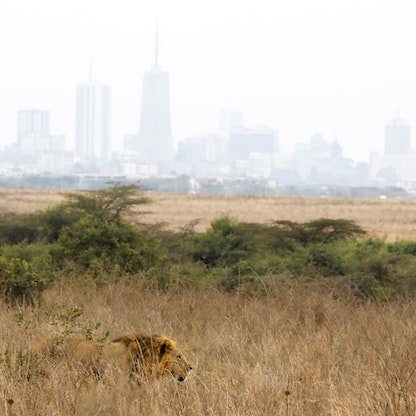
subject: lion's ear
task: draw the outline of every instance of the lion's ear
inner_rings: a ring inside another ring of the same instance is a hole
[[[160,355],[162,356],[168,351],[173,349],[173,344],[171,340],[169,339],[163,339],[160,346]]]
[[[165,354],[167,346],[166,348],[166,342],[163,342],[160,347],[160,356],[163,356]]]

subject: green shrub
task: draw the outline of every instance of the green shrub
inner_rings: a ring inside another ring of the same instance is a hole
[[[381,239],[370,238],[365,240],[355,242],[350,248],[345,257],[349,265],[349,274],[352,288],[359,297],[370,298],[379,301],[383,301],[390,300],[398,296],[415,296],[416,283],[414,278],[416,269],[416,258],[402,253],[391,251],[386,243]]]
[[[0,247],[0,255],[4,256],[6,259],[10,259],[17,258],[31,262],[36,260],[37,262],[42,261],[46,263],[51,263],[50,251],[51,245],[47,244],[37,243],[32,243],[30,244],[25,241],[22,242],[14,245],[4,245]]]
[[[37,232],[39,224],[35,215],[18,215],[10,213],[0,214],[0,244],[16,244],[23,241],[30,242],[34,242],[37,237]]]
[[[223,267],[235,264],[241,259],[247,256],[248,247],[242,229],[236,221],[227,216],[224,216],[211,222],[211,227],[207,232],[195,235],[193,239],[193,244],[191,248],[191,254],[194,261],[200,261],[210,267]]]
[[[38,235],[38,240],[53,243],[57,241],[63,228],[79,221],[84,214],[81,211],[73,209],[66,204],[62,203],[47,209],[35,215],[37,216],[39,224]]]
[[[308,253],[307,262],[316,269],[317,273],[320,275],[328,277],[329,276],[339,276],[345,274],[345,266],[343,256],[337,246],[333,244],[328,244],[318,243],[310,246]]]
[[[387,248],[389,252],[393,253],[409,255],[414,256],[416,256],[416,241],[399,241],[394,243],[388,244]]]
[[[33,303],[40,295],[45,288],[49,285],[51,280],[49,275],[43,264],[30,263],[25,260],[16,258],[8,260],[1,256],[0,259],[0,293],[3,299],[7,302],[13,304]]]
[[[95,217],[87,215],[78,222],[63,229],[58,240],[58,243],[51,253],[56,265],[61,267],[68,261],[74,262],[86,269],[94,270],[98,273],[119,270],[128,273],[133,273],[150,268],[162,263],[166,258],[160,248],[158,241],[147,233],[132,225],[123,221],[116,223],[105,222]]]

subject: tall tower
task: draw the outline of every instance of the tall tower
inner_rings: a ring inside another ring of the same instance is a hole
[[[155,41],[155,56],[154,63],[150,69],[144,73],[142,88],[141,110],[139,136],[139,149],[142,161],[158,165],[159,173],[165,173],[169,171],[173,158],[173,146],[171,133],[170,112],[169,83],[169,77],[167,72],[162,69],[158,62],[159,45],[158,38],[158,30],[156,30]]]
[[[76,139],[75,146],[76,154],[87,159],[98,159],[102,161],[108,161],[110,153],[110,127],[111,105],[111,86],[96,84],[93,81],[92,70],[90,67],[90,75],[88,84],[78,85],[76,89]]]

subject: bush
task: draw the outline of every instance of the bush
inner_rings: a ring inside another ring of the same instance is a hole
[[[0,244],[16,244],[23,241],[30,242],[35,242],[37,235],[39,224],[35,215],[18,215],[10,213],[0,215]]]
[[[39,223],[38,236],[38,240],[53,243],[57,241],[63,228],[79,221],[84,214],[80,211],[70,207],[66,204],[62,203],[49,208],[42,212],[34,215],[36,215]]]
[[[339,276],[345,274],[346,268],[343,256],[337,246],[319,243],[313,245],[309,248],[308,253],[307,261],[310,265],[314,267],[318,274],[326,277],[331,276]]]
[[[330,243],[343,240],[344,241],[359,236],[365,235],[366,233],[362,228],[350,220],[321,218],[321,219],[311,221],[304,223],[298,223],[290,221],[278,221],[274,222],[274,227],[280,231],[280,237],[290,241],[291,240],[303,245],[319,243],[329,244]]]
[[[58,244],[51,252],[53,259],[58,266],[62,267],[66,261],[74,262],[84,268],[89,269],[98,273],[118,270],[128,273],[133,273],[148,269],[162,263],[166,258],[160,248],[158,241],[140,229],[126,222],[121,221],[117,223],[104,222],[98,218],[87,215],[78,222],[63,229],[58,240]]]
[[[50,252],[51,245],[39,243],[32,243],[30,244],[25,241],[18,244],[12,245],[4,245],[0,247],[0,254],[9,260],[14,258],[18,258],[29,262],[38,261],[36,262],[42,261],[50,264],[51,261]]]
[[[0,255],[0,294],[6,302],[13,304],[21,304],[28,303],[33,304],[50,282],[50,277],[44,267],[44,265],[37,265],[34,263],[30,263],[25,260],[16,258],[9,260]]]
[[[247,255],[247,244],[240,226],[236,221],[227,216],[212,221],[210,229],[205,233],[195,235],[193,239],[193,244],[191,248],[191,254],[194,261],[200,261],[211,267],[223,267],[235,264]]]
[[[387,246],[388,251],[392,253],[403,254],[407,255],[416,256],[416,242],[414,241],[398,241]]]

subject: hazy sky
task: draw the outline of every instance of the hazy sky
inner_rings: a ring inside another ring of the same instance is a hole
[[[0,8],[0,146],[16,142],[17,110],[34,108],[51,111],[52,134],[66,134],[69,144],[73,143],[75,124],[75,85],[87,81],[90,62],[94,63],[96,80],[111,85],[113,90],[113,109],[112,132],[114,147],[119,147],[124,134],[137,133],[139,124],[142,73],[153,63],[155,26],[158,20],[160,45],[159,61],[170,74],[172,130],[175,140],[218,129],[218,114],[221,107],[242,110],[247,125],[265,124],[278,129],[283,150],[290,152],[295,142],[307,142],[314,133],[322,133],[327,140],[337,137],[347,156],[366,161],[370,150],[383,150],[384,125],[399,113],[416,130],[416,26],[414,22],[416,7],[414,0],[251,0],[174,0],[116,0],[1,0]]]

